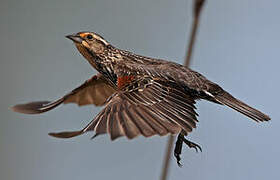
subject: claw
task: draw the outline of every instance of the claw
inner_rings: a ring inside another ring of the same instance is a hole
[[[188,144],[189,148],[193,148],[197,151],[195,152],[198,152],[198,148],[202,153],[202,148],[197,144],[190,141],[184,138],[183,137],[183,141],[187,146]]]
[[[174,153],[175,158],[176,156],[177,163],[179,167],[182,167],[182,164],[180,163],[181,157],[180,159],[180,154],[176,154]]]
[[[182,167],[182,164],[180,162],[181,158],[180,157],[182,149],[182,146],[183,142],[187,145],[188,145],[189,148],[194,148],[197,153],[199,149],[202,153],[202,149],[199,145],[188,140],[184,137],[184,134],[180,133],[177,138],[176,145],[175,143],[174,155],[177,161],[178,166],[181,167]]]

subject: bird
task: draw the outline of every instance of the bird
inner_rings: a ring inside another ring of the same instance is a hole
[[[88,125],[82,129],[77,131],[70,131],[51,133],[48,135],[59,138],[71,138],[92,131],[96,132],[93,138],[102,134],[109,134],[112,141],[122,136],[132,139],[140,135],[147,137],[155,135],[163,136],[169,134],[174,135],[178,134],[174,150],[174,156],[176,157],[178,165],[180,165],[180,157],[183,143],[196,150],[202,150],[199,145],[185,138],[196,126],[198,122],[195,104],[197,100],[206,100],[218,104],[227,106],[243,114],[256,122],[270,121],[270,117],[256,109],[251,107],[234,97],[217,84],[209,80],[201,74],[185,66],[170,61],[143,56],[115,47],[97,33],[85,31],[65,36],[72,41],[80,53],[98,73],[64,96],[54,101],[37,101],[23,104],[19,104],[12,107],[13,111],[26,114],[37,114],[46,112],[62,104],[75,103],[80,106],[88,105],[105,106]]]

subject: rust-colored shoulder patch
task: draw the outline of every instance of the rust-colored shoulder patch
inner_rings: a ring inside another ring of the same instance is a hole
[[[120,76],[122,77],[118,77],[117,82],[118,89],[120,89],[129,83],[134,79],[134,76]]]

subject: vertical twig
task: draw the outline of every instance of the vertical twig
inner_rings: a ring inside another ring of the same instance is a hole
[[[171,157],[172,149],[174,142],[174,136],[170,135],[168,138],[166,150],[164,162],[162,171],[161,178],[159,179],[164,180],[168,179],[167,178],[167,177],[169,170],[170,159]]]
[[[196,37],[198,27],[200,18],[201,11],[205,0],[194,0],[193,13],[193,21],[191,33],[189,42],[188,47],[187,54],[186,52],[186,57],[184,65],[188,67],[190,64],[191,59],[193,51],[193,49]]]
[[[187,54],[186,52],[186,57],[184,65],[188,67],[190,64],[191,59],[196,36],[199,23],[200,16],[202,8],[205,2],[205,0],[194,0],[193,11],[193,21],[192,28],[188,45]],[[166,180],[168,175],[169,169],[170,160],[171,156],[172,149],[174,142],[174,136],[170,135],[168,140],[166,152],[161,176],[161,180]]]

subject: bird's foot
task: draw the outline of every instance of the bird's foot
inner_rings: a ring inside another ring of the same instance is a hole
[[[184,138],[183,140],[185,144],[187,144],[189,148],[194,148],[196,151],[197,153],[199,149],[201,153],[202,152],[202,148],[197,144],[188,140]]]
[[[180,133],[177,138],[176,145],[175,143],[174,155],[177,161],[178,166],[181,167],[182,167],[182,164],[180,162],[181,158],[180,157],[182,150],[182,146],[183,142],[187,145],[188,145],[189,148],[194,148],[197,153],[199,149],[202,153],[202,148],[197,144],[186,139],[182,133]]]

